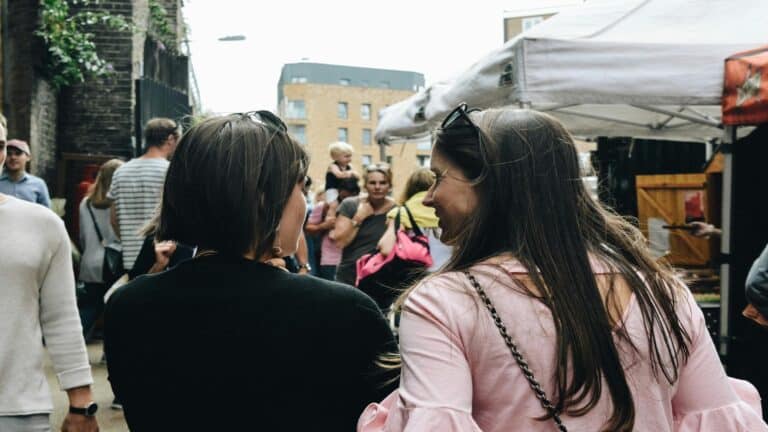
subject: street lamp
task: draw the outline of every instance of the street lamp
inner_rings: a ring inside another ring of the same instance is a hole
[[[220,37],[219,36],[218,41],[225,42],[244,41],[247,37],[243,35],[228,35],[226,36]]]
[[[190,59],[190,73],[192,82],[193,90],[193,105],[198,109],[201,105],[201,99],[197,79],[193,65]],[[237,42],[246,40],[246,36],[242,35],[227,35],[218,38],[217,40],[220,42]],[[188,55],[191,57],[191,50],[189,46],[190,40],[186,39],[182,41],[185,43]]]

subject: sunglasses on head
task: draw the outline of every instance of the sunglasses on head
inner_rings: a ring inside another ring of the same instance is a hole
[[[390,165],[382,162],[383,163],[378,163],[370,164],[365,166],[365,170],[369,172],[374,171],[386,171],[390,170]]]
[[[287,126],[278,116],[267,110],[258,110],[239,114],[242,116],[249,118],[257,122],[265,125],[280,132],[287,133]]]
[[[469,115],[470,113],[480,111],[478,108],[472,108],[470,109],[466,103],[461,103],[445,118],[441,125],[441,129],[445,130],[460,127],[470,127],[476,130],[479,134],[480,130],[478,126],[472,121]]]

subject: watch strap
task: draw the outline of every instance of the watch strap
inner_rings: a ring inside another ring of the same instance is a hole
[[[94,402],[90,402],[87,406],[83,407],[79,407],[69,406],[69,413],[81,415],[89,417],[94,417],[98,409],[98,405]]]

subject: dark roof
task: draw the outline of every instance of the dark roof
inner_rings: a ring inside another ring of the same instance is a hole
[[[423,74],[415,72],[327,64],[300,62],[287,64],[283,66],[278,84],[278,98],[282,99],[283,94],[282,89],[283,85],[293,83],[304,83],[338,85],[347,85],[353,87],[384,88],[399,90],[416,91],[423,87],[425,82]],[[346,84],[342,84],[343,79]]]

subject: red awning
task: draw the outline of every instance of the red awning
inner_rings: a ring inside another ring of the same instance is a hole
[[[722,105],[723,112],[722,123],[728,125],[754,125],[768,123],[768,45],[760,48],[736,54],[726,59],[725,66],[725,78]]]

